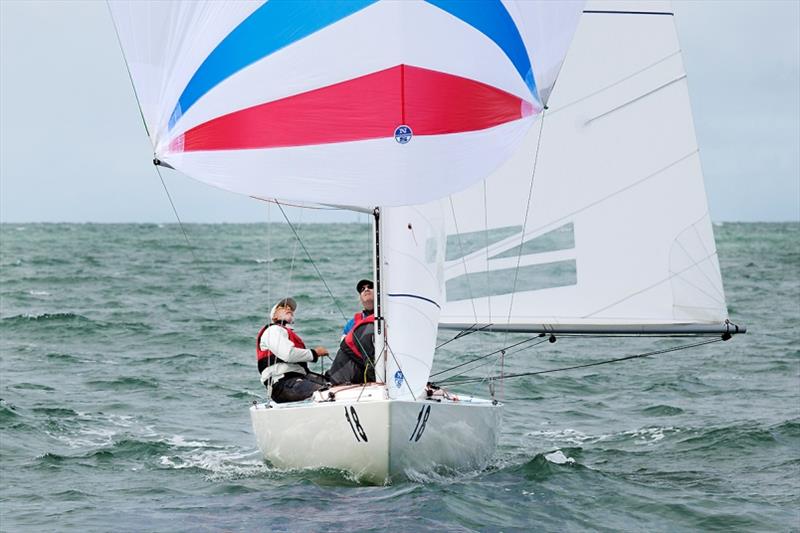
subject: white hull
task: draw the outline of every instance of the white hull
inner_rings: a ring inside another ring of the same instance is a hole
[[[333,468],[351,472],[361,481],[381,484],[404,478],[410,474],[430,472],[437,469],[466,470],[480,468],[487,463],[495,451],[501,420],[502,406],[491,401],[469,397],[450,399],[439,396],[433,400],[388,400],[384,386],[375,385],[336,391],[336,401],[324,401],[320,397],[311,402],[287,404],[258,404],[250,408],[252,423],[259,447],[267,460],[281,468]]]

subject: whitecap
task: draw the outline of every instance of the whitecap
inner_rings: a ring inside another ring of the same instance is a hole
[[[49,292],[41,290],[31,290],[27,293],[33,296],[49,296],[50,294]]]
[[[561,450],[555,450],[557,451],[544,455],[545,459],[552,463],[557,464],[570,464],[575,463],[574,459],[565,455]]]
[[[211,445],[205,442],[201,441],[187,441],[182,435],[176,435],[168,439],[167,443],[173,446],[178,447],[206,448],[212,447]]]
[[[206,472],[206,478],[212,481],[227,480],[257,476],[272,470],[261,460],[259,456],[251,451],[245,452],[222,449],[199,451],[195,448],[192,452],[185,455],[181,454],[173,455],[164,455],[159,458],[160,465],[164,467],[178,470],[192,468],[196,468]]]

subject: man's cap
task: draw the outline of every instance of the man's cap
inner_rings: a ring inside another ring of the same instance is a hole
[[[270,315],[270,320],[274,317],[276,310],[280,307],[284,307],[288,306],[293,310],[291,311],[296,311],[297,307],[297,303],[294,299],[290,297],[286,297],[278,301],[272,308]]]
[[[361,293],[365,285],[369,285],[373,287],[374,287],[374,285],[372,281],[367,279],[363,279],[358,282],[356,287],[357,291],[357,293]]]

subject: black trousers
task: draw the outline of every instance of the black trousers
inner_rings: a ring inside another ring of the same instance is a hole
[[[282,403],[300,401],[304,400],[312,396],[314,392],[328,385],[327,381],[322,375],[314,373],[309,373],[305,375],[297,373],[286,373],[280,380],[273,384],[271,399],[277,403]]]

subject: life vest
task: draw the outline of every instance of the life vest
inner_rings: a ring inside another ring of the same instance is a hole
[[[264,369],[278,362],[285,362],[276,356],[269,350],[261,350],[261,339],[265,331],[272,325],[278,325],[287,331],[289,340],[296,348],[305,348],[306,346],[300,337],[291,329],[279,324],[269,324],[262,327],[257,334],[256,343],[256,352],[258,368],[259,372],[263,372]],[[308,373],[308,367],[304,361],[299,363],[292,363],[301,365]]]
[[[365,317],[363,317],[360,312],[354,316],[355,323],[353,327],[345,337],[344,342],[347,346],[356,356],[362,360],[365,359],[364,355],[355,340],[355,332],[358,327],[365,324],[374,323],[375,318],[373,313]]]

